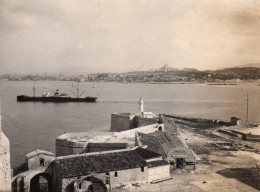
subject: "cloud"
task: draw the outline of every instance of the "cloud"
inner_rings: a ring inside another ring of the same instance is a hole
[[[221,0],[217,1],[201,0],[167,0],[163,1],[151,0],[113,0],[109,1],[101,0],[30,0],[26,1],[14,0],[0,0],[0,37],[2,44],[0,54],[0,67],[5,71],[51,71],[52,69],[73,66],[79,66],[85,68],[85,72],[142,70],[154,68],[158,68],[166,62],[172,67],[193,67],[201,69],[209,69],[255,62],[259,62],[259,51],[260,4],[253,0]]]

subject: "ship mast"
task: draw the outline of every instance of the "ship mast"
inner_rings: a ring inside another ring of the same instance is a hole
[[[71,92],[72,92],[74,96],[76,96],[76,98],[80,98],[85,92],[85,90],[81,93],[80,94],[79,83],[80,83],[78,80],[77,84],[76,95],[75,93],[75,92],[71,90]],[[73,84],[72,82],[72,86],[75,86]]]
[[[77,82],[77,98],[79,98],[79,82]]]
[[[35,81],[33,81],[33,97],[35,97]]]
[[[247,94],[247,99],[246,112],[246,125],[248,122],[248,92]]]

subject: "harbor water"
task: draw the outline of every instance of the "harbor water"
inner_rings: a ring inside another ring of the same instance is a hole
[[[245,120],[246,114],[246,95],[249,94],[249,121],[260,122],[260,86],[255,83],[243,83],[236,85],[218,85],[196,84],[151,84],[133,83],[129,84],[113,83],[96,83],[84,82],[80,83],[80,91],[87,91],[81,96],[98,96],[97,103],[53,103],[31,102],[16,102],[16,96],[24,94],[33,96],[33,82],[28,81],[24,82],[20,81],[0,81],[0,94],[2,113],[2,128],[11,142],[11,158],[12,168],[20,165],[24,160],[24,155],[29,152],[38,149],[46,150],[55,153],[55,138],[65,132],[102,131],[108,131],[110,128],[110,121],[111,113],[118,112],[129,112],[134,113],[138,112],[138,101],[141,96],[144,100],[144,111],[151,111],[155,114],[162,113],[166,113],[194,117],[227,120],[229,120],[231,116],[235,116]],[[57,89],[72,96],[77,92],[70,82],[62,81],[64,82],[36,81],[36,95],[41,95],[43,91],[47,90],[52,94]]]

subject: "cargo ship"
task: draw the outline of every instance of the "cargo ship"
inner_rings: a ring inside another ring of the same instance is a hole
[[[64,93],[60,93],[59,89],[56,89],[54,95],[50,95],[48,91],[47,93],[46,91],[42,93],[42,96],[35,96],[35,87],[33,87],[33,96],[22,95],[18,95],[17,97],[17,101],[20,102],[26,102],[30,101],[35,102],[96,102],[97,98],[98,97],[93,97],[89,96],[82,98],[79,97],[85,92],[85,91],[79,95],[79,89],[77,85],[77,93],[76,97],[70,97],[68,94]]]

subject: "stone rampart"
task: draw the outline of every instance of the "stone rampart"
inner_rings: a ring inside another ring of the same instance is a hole
[[[136,127],[135,116],[136,115],[133,115],[125,113],[121,113],[119,114],[112,114],[111,117],[111,126],[110,131],[122,131],[131,129],[135,127]]]
[[[0,192],[10,192],[11,190],[11,172],[10,155],[10,144],[8,139],[2,131],[1,125],[1,103],[0,106]]]
[[[157,119],[153,118],[147,118],[139,116],[136,116],[137,122],[137,127],[143,127],[148,125],[155,124],[158,122]]]
[[[146,126],[133,129],[121,132],[118,132],[117,135],[118,136],[124,137],[122,136],[134,138],[135,137],[135,133],[137,132],[146,133],[146,134],[154,132],[158,130],[158,124],[156,123],[157,124],[148,125]]]
[[[85,147],[85,142],[76,142],[63,139],[56,138],[56,155],[57,157],[60,156],[70,155],[77,154],[81,153],[84,149]]]
[[[129,143],[88,143],[86,152],[94,152],[105,151],[118,150],[123,149],[127,149],[129,145],[127,144]]]
[[[8,138],[4,135],[4,133],[0,131],[0,192],[10,192],[11,190],[11,173],[10,156],[10,146]]]

